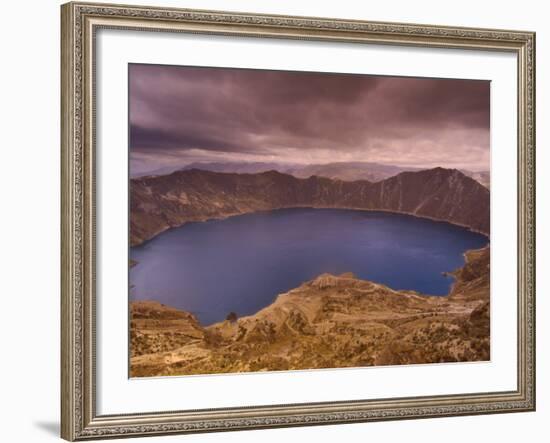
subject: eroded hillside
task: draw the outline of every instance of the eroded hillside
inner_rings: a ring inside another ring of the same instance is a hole
[[[340,208],[391,211],[446,221],[488,234],[490,227],[489,190],[474,180],[455,169],[434,168],[429,170],[402,173],[375,183],[367,181],[345,181],[314,176],[302,179],[273,171],[254,174],[221,173],[194,169],[174,172],[168,175],[131,179],[130,210],[130,245],[135,246],[172,227],[180,226],[188,222],[201,221],[262,210],[297,207]]]

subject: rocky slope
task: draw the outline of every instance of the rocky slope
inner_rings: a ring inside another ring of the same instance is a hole
[[[466,253],[466,265],[455,272],[456,283],[448,297],[429,297],[410,291],[395,291],[383,285],[359,279],[350,274],[337,276],[324,274],[278,297],[271,305],[251,316],[229,320],[203,328],[192,314],[152,302],[131,302],[131,376],[175,375],[367,366],[466,361],[483,361],[489,359],[489,274],[490,252],[488,247]]]
[[[457,170],[435,168],[416,172],[403,172],[393,177],[375,183],[364,180],[351,182],[314,176],[303,179],[273,171],[255,174],[221,173],[194,169],[175,172],[169,175],[132,179],[130,185],[130,240],[132,246],[138,245],[165,230],[191,221],[201,221],[261,210],[296,207],[350,208],[399,212],[441,220],[468,227],[484,233],[489,233],[489,191],[476,181]]]

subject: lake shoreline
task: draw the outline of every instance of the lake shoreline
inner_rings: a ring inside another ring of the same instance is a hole
[[[348,210],[379,213],[386,213],[410,216],[415,218],[431,220],[435,222],[446,223],[466,229],[471,232],[484,235],[490,242],[490,233],[473,228],[468,225],[455,222],[445,219],[422,215],[410,212],[382,209],[367,209],[359,207],[329,206],[311,206],[298,205],[294,206],[285,206],[248,211],[229,213],[216,216],[206,217],[195,220],[186,221],[178,225],[171,226],[167,226],[157,232],[149,238],[145,239],[138,243],[129,246],[130,249],[139,247],[154,239],[158,236],[171,230],[180,228],[189,224],[220,220],[225,220],[229,218],[238,216],[282,210],[287,209],[319,209]]]
[[[412,289],[394,289],[389,286],[379,282],[361,279],[357,279],[367,282],[382,286],[393,292],[411,294],[421,297],[443,299],[451,297],[458,282],[458,272],[463,268],[462,267],[448,272],[444,272],[444,276],[452,278],[454,280],[447,294],[441,295],[425,294]],[[202,323],[195,312],[179,308],[171,307],[173,309],[180,311],[187,312],[195,317],[199,325],[206,329],[222,324],[230,320],[226,319],[207,324]],[[261,311],[269,308],[276,302],[278,298],[286,294],[282,293],[274,296],[273,301],[264,307],[260,308],[257,312],[241,316],[237,315],[237,319],[247,319],[255,317]],[[464,261],[465,266],[468,262],[468,254],[490,248],[489,244],[484,247],[476,250],[468,250],[463,253]],[[163,302],[152,297],[151,299],[145,300],[130,300],[129,303],[151,302],[155,302],[167,307]],[[353,275],[353,272],[347,272],[343,274]],[[227,312],[228,316],[235,311]],[[314,278],[317,280],[322,274]],[[291,289],[286,292],[291,292],[295,289]],[[304,282],[301,284],[305,284],[308,282]]]
[[[209,325],[221,320],[234,311],[240,316],[252,315],[270,304],[276,296],[324,272],[336,273],[353,272],[359,278],[377,282],[397,291],[413,291],[427,296],[445,297],[453,290],[456,269],[464,265],[468,249],[488,247],[489,241],[484,234],[474,233],[478,236],[471,238],[471,230],[451,223],[387,211],[367,211],[360,209],[294,207],[243,214],[211,221],[224,221],[223,224],[190,223],[180,228],[180,234],[174,229],[168,237],[155,237],[154,252],[149,248],[136,247],[131,260],[137,259],[146,268],[131,269],[132,290],[130,300],[154,299],[196,314],[203,325]],[[201,300],[209,300],[217,309],[210,311]],[[249,233],[250,228],[261,231],[261,237],[256,240],[255,233]],[[212,287],[212,277],[224,285]],[[210,275],[209,269],[220,270],[221,274]],[[315,213],[317,209],[328,211],[325,215]],[[239,270],[242,253],[246,261]],[[401,270],[398,274],[391,272],[392,267]],[[157,293],[168,294],[174,295],[155,297]],[[152,263],[159,271],[149,270]],[[421,223],[421,219],[436,223]],[[188,294],[184,299],[177,294]],[[270,266],[276,266],[274,275]],[[283,268],[289,268],[288,277]],[[281,264],[290,259],[282,269]],[[189,276],[182,279],[182,272]],[[171,251],[168,256],[162,250]],[[271,283],[263,283],[266,277]],[[180,267],[179,263],[190,263]],[[224,222],[233,218],[230,224]]]
[[[131,352],[130,367],[131,377],[179,375],[195,375],[227,373],[437,363],[468,361],[488,361],[490,355],[489,304],[490,300],[489,247],[466,252],[466,264],[456,272],[457,281],[448,297],[433,297],[410,291],[396,291],[375,282],[359,279],[350,274],[334,275],[324,274],[276,297],[272,303],[254,314],[203,326],[193,314],[155,301],[130,302],[131,324]]]

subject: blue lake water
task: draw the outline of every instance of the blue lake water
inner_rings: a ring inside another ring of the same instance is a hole
[[[409,289],[432,295],[446,295],[453,281],[452,277],[443,277],[442,272],[452,271],[464,264],[463,251],[485,246],[489,241],[486,236],[446,223],[399,214],[351,210],[298,208],[260,212],[217,220],[188,224],[165,232],[144,244],[130,249],[130,257],[140,263],[129,270],[131,300],[153,299],[165,304],[192,312],[206,325],[225,319],[229,312],[234,311],[240,316],[253,314],[271,303],[279,293],[285,292],[325,272],[336,274],[352,272],[360,278],[379,282],[395,289]]]

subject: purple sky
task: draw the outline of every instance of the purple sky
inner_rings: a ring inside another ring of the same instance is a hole
[[[297,163],[324,163],[342,161],[363,161],[415,167],[433,167],[438,166],[476,170],[489,170],[490,83],[485,81],[433,79],[212,68],[204,68],[131,64],[129,68],[130,94],[130,156],[132,173],[200,161],[251,161]]]

